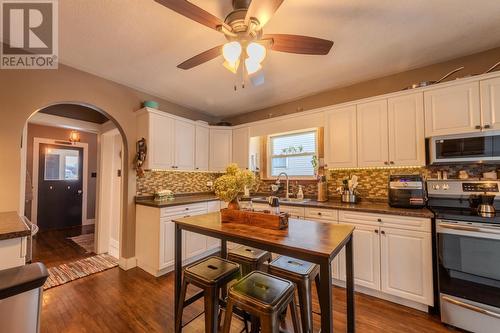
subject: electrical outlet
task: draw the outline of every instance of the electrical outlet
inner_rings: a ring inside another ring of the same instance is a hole
[[[207,181],[206,185],[208,186],[206,187],[211,187],[209,188],[213,187],[213,182],[211,181]]]

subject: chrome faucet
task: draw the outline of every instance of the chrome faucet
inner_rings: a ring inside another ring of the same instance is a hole
[[[286,194],[285,196],[288,201],[289,197],[289,178],[287,174],[288,173],[282,172],[278,175],[275,185],[280,185],[280,180],[282,175],[284,175],[286,178]]]

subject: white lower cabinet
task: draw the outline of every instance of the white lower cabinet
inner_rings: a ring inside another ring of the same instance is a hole
[[[379,292],[374,296],[389,295],[389,300],[398,301],[402,299],[426,306],[433,306],[432,252],[431,223],[430,219],[380,214],[363,213],[352,211],[339,211],[339,219],[341,224],[349,224],[355,227],[353,238],[353,257],[355,285]],[[338,257],[339,272],[333,277],[345,282],[345,251],[343,250]],[[403,304],[413,306],[407,302]]]
[[[137,265],[144,270],[152,275],[159,276],[173,270],[175,255],[175,225],[172,220],[195,215],[206,214],[208,211],[208,203],[201,203],[199,204],[186,205],[163,208],[157,208],[138,205],[136,208],[136,251]],[[219,241],[200,234],[183,231],[183,242],[182,255],[183,263],[186,264],[217,251],[220,245]]]
[[[433,293],[432,266],[432,256],[431,249],[432,247],[431,234],[423,232],[396,229],[392,228],[381,228],[380,244],[381,254],[381,290],[386,293],[425,304],[432,305]]]
[[[355,228],[353,235],[353,259],[355,284],[361,286],[377,290],[380,290],[381,285],[380,270],[380,247],[379,228],[375,227],[358,224],[352,224]],[[345,281],[346,277],[345,266],[345,251],[344,249],[339,257],[340,269],[340,280]]]

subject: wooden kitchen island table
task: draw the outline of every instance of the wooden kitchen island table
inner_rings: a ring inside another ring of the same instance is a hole
[[[245,245],[315,263],[320,266],[320,283],[321,333],[328,333],[333,332],[332,279],[331,262],[345,246],[346,260],[347,326],[347,332],[355,332],[354,295],[353,254],[352,236],[354,227],[347,225],[342,225],[302,220],[289,219],[289,226],[288,230],[273,230],[237,223],[221,223],[220,212],[177,219],[172,221],[175,225],[175,315],[177,320],[182,274],[182,234],[183,230],[221,239],[221,256],[227,258],[227,241]],[[197,294],[191,299],[184,302],[188,305],[203,295]]]

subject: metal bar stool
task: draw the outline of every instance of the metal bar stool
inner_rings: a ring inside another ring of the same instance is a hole
[[[205,332],[212,333],[218,332],[219,297],[220,291],[227,283],[239,277],[240,273],[240,268],[239,264],[217,257],[209,257],[184,269],[184,274],[178,309],[178,319],[175,325],[175,332],[181,332],[182,328],[182,316],[184,307],[192,303],[185,303],[186,293],[188,285],[192,284],[202,289],[204,293],[205,325]]]
[[[223,333],[229,333],[231,325],[233,311],[235,307],[249,313],[260,320],[261,333],[279,333],[279,328],[280,324],[279,315],[288,307],[290,307],[294,331],[300,333],[300,327],[298,319],[298,315],[294,300],[295,286],[292,282],[269,274],[258,271],[254,271],[249,274],[230,288],[226,313],[224,321]]]
[[[271,262],[268,268],[268,272],[273,275],[289,280],[296,284],[298,293],[302,326],[302,331],[305,333],[313,332],[312,303],[312,281],[315,279],[318,298],[320,297],[319,284],[319,275],[320,269],[318,265],[305,261],[285,256],[281,256]]]
[[[269,263],[272,259],[271,253],[266,251],[261,250],[246,246],[241,246],[228,252],[228,259],[241,265],[242,278],[251,272],[257,270],[263,270],[265,261]]]

